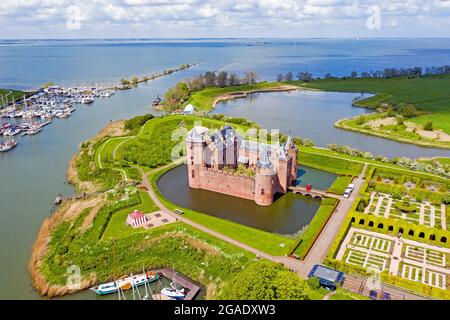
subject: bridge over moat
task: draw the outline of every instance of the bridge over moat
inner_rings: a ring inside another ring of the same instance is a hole
[[[318,198],[322,199],[325,197],[336,198],[334,199],[342,200],[344,196],[341,196],[324,191],[318,190],[313,189],[309,190],[305,187],[301,186],[297,186],[293,187],[289,187],[290,191],[296,194],[300,194],[304,196],[310,196],[314,198]]]

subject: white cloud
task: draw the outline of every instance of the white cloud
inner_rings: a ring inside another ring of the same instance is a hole
[[[70,37],[85,34],[92,36],[110,36],[123,35],[124,25],[130,25],[128,36],[132,36],[137,32],[142,36],[158,33],[165,34],[169,28],[174,35],[183,36],[191,36],[194,29],[198,36],[290,36],[294,35],[325,36],[343,35],[352,36],[357,32],[365,35],[408,36],[416,29],[422,35],[435,35],[438,29],[440,36],[450,36],[450,0],[252,0],[80,0],[0,0],[0,38],[33,36],[37,34],[52,37]],[[375,5],[380,8],[384,23],[376,34],[368,32],[365,27],[368,16],[367,8]],[[69,27],[67,9],[72,6],[78,6],[81,11],[80,24]],[[184,26],[189,26],[189,31]]]

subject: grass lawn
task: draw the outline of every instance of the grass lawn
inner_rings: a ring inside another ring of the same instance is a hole
[[[305,233],[304,233],[301,238],[298,246],[293,253],[298,256],[302,260],[306,257],[320,233],[325,226],[335,209],[338,203],[338,200],[332,198],[328,198],[323,200],[319,209],[310,223],[307,228]]]
[[[337,194],[338,195],[342,195],[345,191],[348,185],[352,182],[353,178],[354,177],[348,176],[338,176],[334,182],[330,187],[328,190],[329,193]]]
[[[330,157],[326,154],[321,154],[315,151],[319,149],[300,147],[299,150],[299,163],[303,165],[309,166],[314,168],[338,174],[347,175],[358,176],[361,172],[363,168],[363,164],[362,163],[347,161],[346,159],[334,158]]]
[[[12,102],[13,98],[16,101],[23,99],[23,95],[28,96],[32,93],[30,92],[26,92],[18,90],[2,89],[0,89],[0,96],[2,96],[4,100],[8,100],[8,102]],[[3,101],[1,98],[0,100],[2,103]]]
[[[213,109],[213,102],[218,96],[230,93],[235,93],[254,90],[265,89],[275,87],[281,85],[281,83],[275,82],[262,82],[252,85],[244,85],[232,87],[216,88],[207,88],[193,93],[190,98],[188,102],[192,104],[196,107],[196,111],[209,111]]]
[[[140,232],[147,232],[147,230],[140,228],[135,229],[125,224],[128,214],[136,210],[143,212],[144,214],[153,212],[159,210],[159,209],[153,202],[147,192],[143,191],[139,191],[139,195],[141,202],[141,204],[131,207],[123,209],[118,211],[113,214],[107,227],[103,235],[102,240],[109,240],[122,238]]]
[[[327,91],[356,92],[367,92],[381,94],[383,96],[366,101],[366,106],[372,106],[376,105],[381,101],[393,104],[398,103],[404,103],[413,104],[421,110],[432,114],[420,116],[410,120],[421,125],[431,120],[436,128],[441,129],[450,135],[450,94],[448,90],[450,86],[450,75],[442,75],[440,76],[429,76],[410,79],[406,78],[378,79],[332,79],[316,80],[303,84],[304,87]]]

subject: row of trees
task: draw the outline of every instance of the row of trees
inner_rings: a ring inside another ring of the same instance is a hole
[[[301,71],[303,72],[299,72],[295,77],[297,80],[302,81],[309,81],[313,79],[313,74],[307,71]],[[276,80],[279,82],[286,81],[293,81],[294,79],[294,75],[292,72],[288,72],[284,74],[283,73],[279,73]]]
[[[391,159],[381,155],[375,156],[369,152],[365,152],[358,149],[343,145],[332,144],[328,144],[327,149],[331,150],[338,153],[359,157],[367,159],[381,161],[379,162],[390,163],[402,167],[410,169],[414,171],[420,171],[433,174],[438,175],[445,177],[450,178],[450,166],[445,165],[438,161],[428,162],[414,160],[404,157],[395,157]]]
[[[245,72],[241,78],[235,73],[228,74],[226,71],[216,72],[209,71],[191,78],[179,83],[174,87],[170,88],[164,95],[164,103],[165,108],[172,111],[178,109],[182,104],[188,100],[192,92],[198,91],[210,87],[224,87],[258,83],[256,82],[259,77],[257,73],[253,71]]]
[[[404,68],[387,68],[383,70],[369,71],[361,72],[360,75],[357,71],[352,71],[349,76],[340,77],[343,79],[353,78],[386,78],[386,79],[398,77],[421,77],[427,75],[441,75],[450,74],[450,68],[449,64],[444,66],[436,67],[437,66],[429,67],[425,68],[425,71],[422,67]],[[280,72],[277,76],[277,81],[291,81],[295,80],[304,81],[309,81],[313,79],[313,75],[307,71],[298,73],[294,78],[294,74],[292,72],[288,72],[284,74]],[[324,77],[325,79],[340,78],[328,73]]]
[[[225,71],[215,72],[208,71],[207,73],[201,74],[190,79],[186,80],[187,87],[192,91],[197,91],[209,87],[219,87],[236,86],[246,84],[255,84],[259,78],[258,74],[256,72],[252,71],[245,72],[241,78],[235,73],[229,73]]]

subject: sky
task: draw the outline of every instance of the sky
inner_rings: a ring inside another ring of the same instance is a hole
[[[0,39],[89,38],[273,38],[324,38],[373,37],[450,37],[450,0],[0,0]]]

